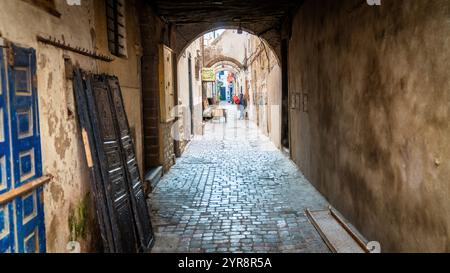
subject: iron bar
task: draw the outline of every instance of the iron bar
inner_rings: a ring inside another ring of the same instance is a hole
[[[100,54],[95,51],[80,47],[76,46],[72,46],[64,41],[60,41],[60,40],[50,36],[47,38],[38,35],[37,38],[38,42],[51,45],[62,49],[67,50],[86,56],[96,59],[98,59],[102,61],[109,62],[113,61],[114,59],[108,56],[101,54]]]

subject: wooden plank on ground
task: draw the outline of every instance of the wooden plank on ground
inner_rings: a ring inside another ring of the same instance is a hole
[[[311,211],[307,209],[306,213],[311,222],[319,233],[322,238],[332,252],[339,253],[367,253],[369,252],[365,244],[344,222],[331,208],[327,210]]]

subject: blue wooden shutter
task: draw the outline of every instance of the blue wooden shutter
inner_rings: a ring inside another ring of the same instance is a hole
[[[36,57],[34,49],[24,48],[13,46],[14,56],[14,66],[9,69],[10,88],[11,126],[13,149],[12,154],[13,154],[15,185],[16,188],[21,186],[30,181],[42,176],[41,155],[39,123],[37,104],[36,67]]]
[[[10,49],[12,53],[12,59],[8,66],[9,94],[9,105],[10,135],[13,180],[10,187],[16,189],[42,176],[42,168],[39,123],[38,104],[36,80],[36,57],[35,50],[30,48],[23,48],[13,45]],[[45,231],[44,216],[42,194],[42,186],[20,196],[17,196],[9,206],[15,206],[15,214],[9,213],[9,219],[10,223],[15,223],[14,231],[16,236],[13,246],[15,252],[45,252]]]
[[[0,48],[0,195],[11,190],[11,176],[10,153],[9,128],[9,115],[7,99],[7,87],[6,83],[5,60],[3,50]],[[13,207],[11,203],[10,203],[0,205],[0,253],[9,252],[14,252],[14,234]]]

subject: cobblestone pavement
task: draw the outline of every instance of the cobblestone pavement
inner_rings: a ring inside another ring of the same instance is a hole
[[[229,113],[228,123],[216,121],[210,122],[205,126],[205,136],[193,138],[185,154],[178,159],[176,164],[162,179],[149,197],[149,202],[156,240],[153,252],[328,252],[328,249],[304,213],[305,208],[324,209],[329,205],[325,200],[304,177],[297,167],[265,137],[251,121],[237,121],[234,106],[227,106]]]

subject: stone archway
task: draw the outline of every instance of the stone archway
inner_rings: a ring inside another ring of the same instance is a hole
[[[231,66],[235,69],[244,69],[244,65],[239,61],[233,58],[226,56],[221,55],[214,58],[205,62],[205,67],[212,67],[218,64],[225,64],[229,66]]]
[[[199,23],[201,24],[179,25],[174,30],[176,33],[177,38],[173,49],[179,56],[192,42],[209,32],[220,29],[239,29],[261,38],[270,48],[274,53],[277,58],[279,63],[281,62],[281,26],[265,28],[263,24],[254,24],[250,25],[235,23],[225,23],[205,24]]]
[[[263,7],[257,4],[258,0],[251,0],[241,3],[237,0],[231,0],[226,5],[243,5],[242,9],[236,10],[232,13],[222,14],[222,11],[204,5],[194,0],[176,4],[169,1],[161,0],[153,4],[143,0],[139,0],[139,17],[141,29],[141,45],[142,51],[141,64],[143,101],[142,105],[144,118],[144,147],[145,165],[147,169],[156,165],[163,165],[169,167],[173,164],[173,156],[167,135],[170,124],[161,124],[159,120],[159,80],[144,80],[148,79],[158,79],[159,45],[164,44],[171,48],[178,59],[189,45],[198,38],[210,31],[220,29],[233,29],[249,33],[260,38],[265,48],[270,49],[277,60],[278,64],[281,65],[281,41],[285,34],[285,23],[290,11],[294,10],[299,6],[290,0],[280,0]],[[230,67],[239,70],[245,66],[245,59],[239,59],[240,64],[224,59]],[[199,12],[189,12],[194,9]]]

